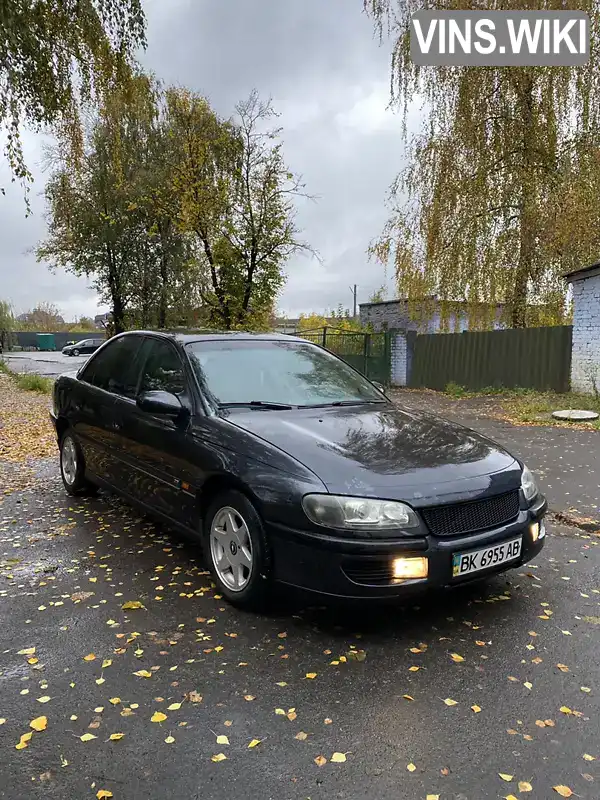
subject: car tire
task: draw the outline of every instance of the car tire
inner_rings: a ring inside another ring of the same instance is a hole
[[[73,356],[78,356],[80,355],[80,351],[77,349],[71,352]]]
[[[266,608],[271,590],[271,550],[261,517],[254,505],[244,494],[236,490],[229,490],[221,493],[211,502],[203,519],[203,548],[208,566],[219,590],[232,605],[255,610]]]
[[[96,494],[97,488],[85,476],[85,462],[82,450],[75,436],[72,431],[68,430],[63,435],[59,443],[61,476],[65,490],[69,495],[76,496]]]

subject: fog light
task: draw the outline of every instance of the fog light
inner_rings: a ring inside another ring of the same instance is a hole
[[[538,522],[530,524],[530,532],[533,543],[540,539],[542,539],[545,535],[545,527],[544,522]]]
[[[395,579],[407,579],[426,578],[428,574],[428,559],[425,557],[401,557],[393,560],[393,574]]]

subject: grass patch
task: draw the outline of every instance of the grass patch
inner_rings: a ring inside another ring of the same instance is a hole
[[[47,378],[34,374],[19,374],[14,376],[14,379],[17,387],[25,391],[30,391],[45,394],[50,394],[52,390],[53,381]]]
[[[502,417],[512,422],[530,424],[556,425],[566,427],[581,427],[600,429],[600,419],[586,423],[578,423],[555,420],[551,415],[553,411],[574,409],[594,411],[600,415],[600,397],[592,394],[581,394],[573,392],[561,393],[523,388],[508,389],[499,387],[487,387],[474,391],[468,390],[455,383],[448,383],[444,393],[448,396],[458,399],[469,399],[491,397],[497,398],[493,408],[501,412]]]
[[[31,373],[20,374],[11,370],[4,360],[0,360],[0,374],[4,374],[10,377],[18,388],[24,391],[34,392],[47,395],[52,392],[53,380]]]
[[[573,423],[556,421],[551,417],[551,413],[557,410],[572,409],[589,410],[600,414],[600,400],[592,395],[574,393],[538,392],[529,389],[528,391],[513,392],[507,391],[502,397],[502,406],[509,416],[517,421],[532,424],[553,424],[573,427]],[[600,420],[596,420],[586,424],[586,427],[600,428]]]

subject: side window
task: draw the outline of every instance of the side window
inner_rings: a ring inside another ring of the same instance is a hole
[[[137,355],[143,338],[139,336],[127,336],[109,343],[106,348],[90,359],[82,374],[82,379],[93,385],[118,395],[130,398],[135,398],[140,365]]]
[[[183,393],[186,389],[185,376],[181,360],[174,346],[165,341],[161,341],[154,339],[147,339],[145,345],[147,356],[142,372],[139,394],[150,391],[163,391],[175,394]]]

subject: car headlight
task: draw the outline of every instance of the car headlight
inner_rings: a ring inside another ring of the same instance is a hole
[[[530,502],[535,498],[539,491],[537,484],[533,475],[526,465],[524,466],[522,471],[521,486],[525,499]]]
[[[357,530],[385,530],[418,527],[420,523],[416,513],[407,505],[401,502],[375,499],[340,496],[325,494],[309,494],[304,497],[302,502],[304,510],[309,519],[316,524],[327,527]]]

